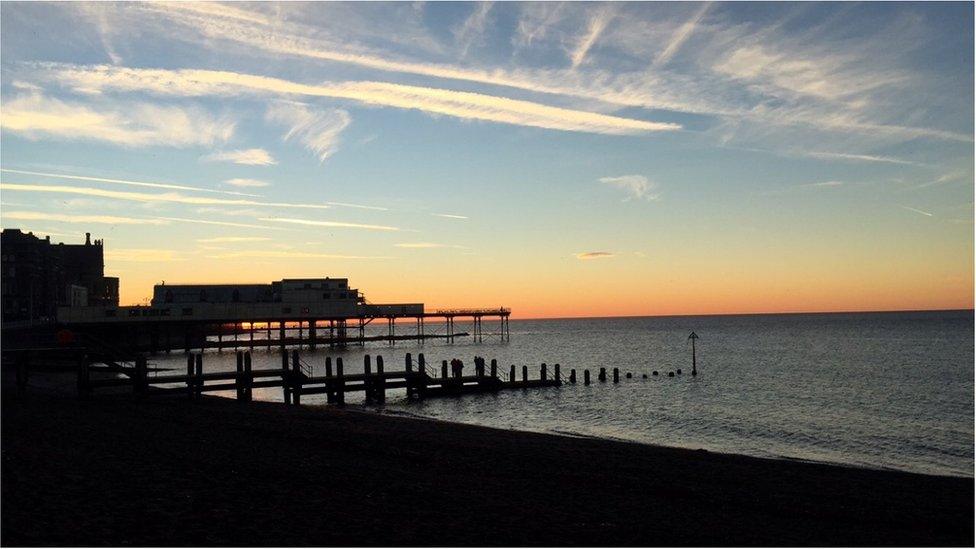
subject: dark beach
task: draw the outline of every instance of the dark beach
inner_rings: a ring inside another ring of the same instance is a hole
[[[288,546],[329,545],[599,545],[770,545],[973,546],[974,480],[755,458],[617,442],[510,431],[338,409],[237,402],[215,398],[205,400],[102,398],[83,402],[66,395],[4,389],[2,407],[2,545],[265,545]]]

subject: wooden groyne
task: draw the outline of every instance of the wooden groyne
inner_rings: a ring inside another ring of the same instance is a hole
[[[99,388],[130,388],[133,393],[140,396],[182,394],[192,400],[208,392],[235,390],[237,400],[252,401],[253,388],[281,388],[285,404],[300,404],[303,395],[325,394],[328,403],[343,404],[347,393],[364,392],[367,403],[383,404],[388,390],[406,389],[408,400],[510,390],[561,386],[562,381],[559,363],[550,370],[546,363],[540,366],[538,377],[530,378],[527,366],[523,366],[520,379],[516,377],[516,366],[511,365],[507,373],[500,370],[495,359],[487,363],[482,357],[475,357],[474,375],[463,375],[462,368],[448,368],[448,360],[441,361],[440,370],[427,362],[422,352],[414,359],[410,352],[405,354],[403,370],[386,370],[383,357],[364,355],[363,373],[345,374],[342,358],[325,357],[324,375],[317,375],[316,368],[304,361],[297,350],[281,352],[281,368],[253,370],[250,352],[237,351],[236,371],[204,372],[202,353],[187,355],[186,373],[150,376],[146,357],[137,357],[127,377],[92,379],[92,371],[103,371],[92,364],[87,355],[79,354],[77,376],[79,397],[88,398]]]

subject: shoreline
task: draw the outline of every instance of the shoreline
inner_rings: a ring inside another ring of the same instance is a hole
[[[3,486],[2,544],[7,545],[599,545],[973,545],[973,479],[881,470],[659,446],[636,442],[501,429],[427,418],[316,406],[289,407],[269,402],[240,403],[219,397],[202,400],[107,398],[82,401],[56,393],[3,391]]]

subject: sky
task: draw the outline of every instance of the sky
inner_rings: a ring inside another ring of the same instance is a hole
[[[2,2],[0,14],[0,223],[69,243],[83,243],[85,231],[105,241],[106,274],[119,277],[122,304],[143,304],[157,283],[253,283],[300,277],[346,277],[373,302],[424,302],[429,308],[508,306],[518,318],[973,308],[974,23],[972,3],[76,3]]]

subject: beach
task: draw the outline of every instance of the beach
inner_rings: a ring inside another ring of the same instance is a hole
[[[972,546],[974,480],[741,456],[595,439],[513,431],[318,406],[289,407],[269,402],[242,403],[215,397],[192,403],[179,398],[137,400],[126,396],[78,400],[68,395],[32,390],[22,394],[5,387],[2,404],[2,545],[277,545],[433,545],[437,546],[560,545],[872,545]]]

